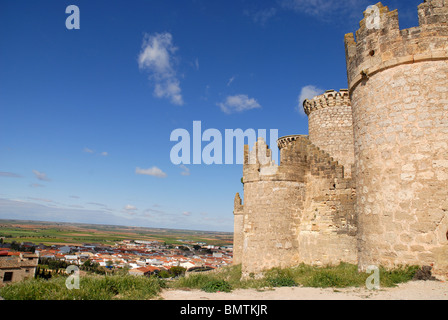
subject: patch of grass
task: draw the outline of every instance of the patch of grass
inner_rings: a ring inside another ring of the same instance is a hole
[[[400,283],[404,283],[412,280],[415,274],[420,267],[418,266],[400,266],[393,269],[387,269],[380,266],[380,285],[386,287],[393,287]]]
[[[108,300],[119,299],[126,300],[130,299],[135,300],[140,300],[153,298],[157,296],[165,284],[160,279],[154,278],[130,276],[101,276],[87,275],[80,277],[79,289],[67,289],[65,283],[67,277],[63,276],[54,277],[48,280],[40,279],[29,279],[8,285],[0,289],[0,296],[7,300]]]
[[[323,288],[332,287],[336,288],[351,287],[359,287],[364,286],[368,275],[363,273],[359,273],[356,265],[341,263],[339,265],[335,266],[315,267],[307,268],[307,271],[302,273],[299,277],[298,282],[302,285],[308,287],[319,287]]]
[[[225,267],[211,272],[193,273],[168,282],[154,277],[141,277],[126,275],[103,276],[97,275],[86,275],[80,277],[80,289],[67,289],[65,285],[66,276],[56,276],[48,280],[40,279],[30,279],[0,288],[0,296],[8,300],[78,300],[147,299],[156,298],[163,287],[200,289],[209,292],[221,291],[226,292],[236,289],[245,289],[250,288],[261,290],[283,286],[297,286],[327,288],[360,287],[365,287],[367,278],[372,274],[360,272],[355,264],[342,263],[336,266],[319,267],[302,264],[289,268],[275,268],[265,271],[261,278],[241,278],[242,273],[241,265]],[[393,269],[379,268],[380,282],[380,287],[391,287],[411,280],[419,267],[415,266],[403,266]]]
[[[183,288],[200,289],[204,286],[212,279],[213,279],[209,274],[203,273],[192,273],[194,274],[190,274],[187,276],[181,277],[175,281],[170,283],[170,287],[175,288]]]
[[[358,272],[357,265],[345,263],[340,263],[339,265],[333,266],[324,266],[320,267],[301,264],[297,266],[288,268],[275,268],[265,271],[262,277],[258,279],[251,278],[241,279],[241,265],[222,268],[213,272],[193,274],[175,281],[171,286],[178,288],[185,287],[197,289],[202,289],[210,282],[226,281],[233,289],[241,289],[250,288],[261,289],[273,287],[288,286],[298,286],[323,288],[366,287],[366,280],[372,274],[368,273]],[[392,287],[399,283],[410,281],[419,267],[413,266],[404,266],[393,269],[388,269],[380,267],[379,271],[380,279],[380,287]]]

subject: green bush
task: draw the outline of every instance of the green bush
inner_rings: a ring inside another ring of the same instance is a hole
[[[394,269],[388,269],[381,267],[380,270],[380,285],[387,287],[394,287],[399,283],[403,283],[412,280],[415,274],[420,267],[418,266],[400,266]]]
[[[273,277],[275,278],[271,278],[267,279],[268,284],[272,286],[273,287],[290,287],[297,286],[297,284],[294,279],[293,279],[289,277]]]
[[[219,292],[217,291],[225,292],[229,292],[233,291],[231,286],[228,282],[224,280],[213,279],[204,284],[201,289],[206,292]]]
[[[209,274],[199,273],[194,273],[180,278],[174,282],[172,284],[173,287],[178,288],[184,288],[201,289],[206,283],[212,279]]]

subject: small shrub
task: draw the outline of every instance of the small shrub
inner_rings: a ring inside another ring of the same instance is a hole
[[[228,282],[224,280],[212,279],[213,280],[209,280],[205,285],[203,285],[201,289],[206,292],[219,292],[217,291],[226,292],[230,292],[232,291],[232,287],[231,286]]]
[[[178,288],[184,288],[201,289],[211,278],[209,275],[200,273],[196,273],[186,276],[182,277],[175,281],[173,285]]]
[[[290,287],[297,286],[297,284],[294,279],[293,279],[290,277],[278,276],[280,277],[275,277],[267,279],[267,282],[270,286],[275,287]]]
[[[349,282],[341,276],[336,273],[327,271],[322,271],[314,274],[311,278],[307,284],[308,286],[313,287],[323,287],[321,288],[330,287],[344,287],[349,286]]]
[[[411,281],[419,268],[418,266],[402,266],[392,269],[387,269],[380,266],[380,285],[387,287],[393,287],[400,283]]]

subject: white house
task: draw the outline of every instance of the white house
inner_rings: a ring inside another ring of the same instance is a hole
[[[79,264],[78,256],[76,255],[65,255],[64,258],[67,263],[74,264]]]

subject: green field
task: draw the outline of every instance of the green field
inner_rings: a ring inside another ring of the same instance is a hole
[[[202,242],[213,245],[232,245],[233,241],[233,234],[225,232],[218,232],[187,230],[167,229],[136,227],[105,225],[98,225],[69,223],[11,220],[0,220],[0,237],[5,237],[4,242],[31,242],[35,244],[41,243],[46,245],[59,244],[69,244],[74,245],[78,244],[91,243],[105,245],[111,245],[123,240],[133,240],[160,241],[169,244],[181,244],[182,242],[177,240],[184,240]]]

